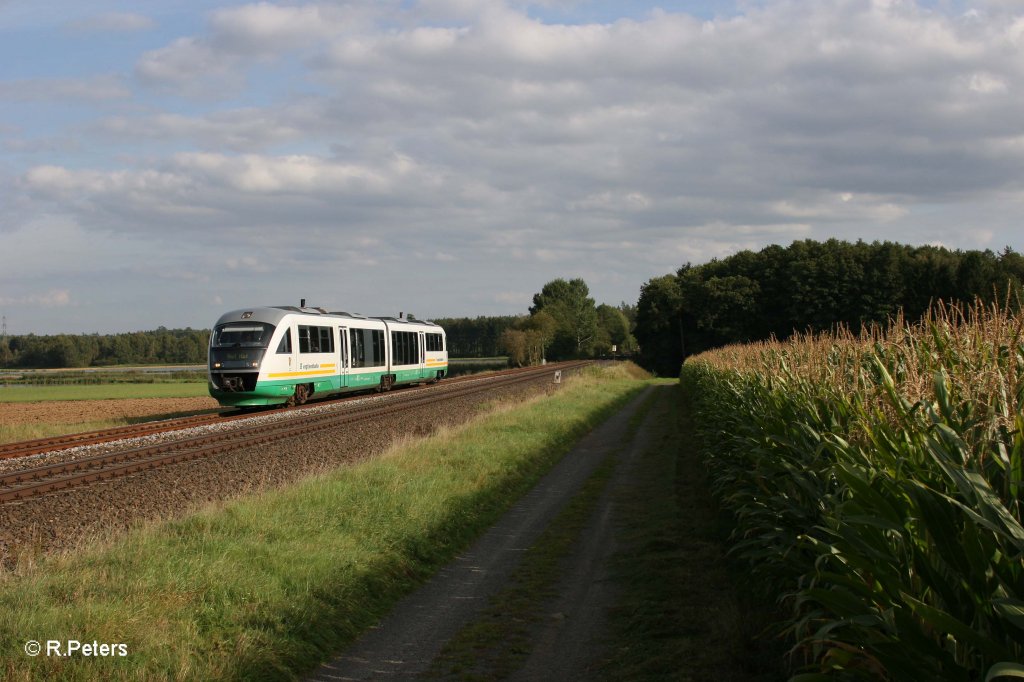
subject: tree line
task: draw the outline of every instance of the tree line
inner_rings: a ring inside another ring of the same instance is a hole
[[[507,356],[514,365],[581,357],[636,354],[641,364],[663,376],[676,375],[684,357],[724,344],[790,336],[793,332],[824,331],[843,324],[856,331],[863,324],[884,323],[901,311],[910,320],[920,316],[935,302],[1004,301],[1019,307],[1024,285],[1024,257],[1008,247],[997,254],[989,250],[954,251],[938,246],[909,246],[890,242],[832,241],[799,240],[787,247],[772,245],[757,252],[745,251],[700,265],[685,264],[675,272],[645,282],[637,304],[597,305],[583,279],[554,279],[535,294],[527,314],[434,319],[447,331],[449,356],[464,358]],[[138,364],[204,364],[210,330],[160,328],[154,331],[107,335],[13,336],[0,340],[0,366],[12,368],[54,368]]]
[[[559,278],[549,282],[535,295],[528,314],[516,316],[437,319],[433,320],[445,328],[448,340],[449,355],[453,357],[486,357],[508,355],[511,365],[539,364],[543,360],[557,360],[633,353],[636,349],[636,342],[632,334],[636,306],[623,303],[617,306],[595,303],[584,280]]]
[[[18,335],[0,339],[0,367],[13,368],[68,368],[98,366],[152,364],[206,364],[210,330],[168,329],[161,327],[156,330],[104,335],[97,334],[85,335]]]
[[[841,324],[858,331],[862,324],[885,323],[900,311],[909,319],[918,319],[935,302],[999,301],[1015,306],[1021,305],[1024,276],[1024,257],[1008,247],[998,254],[988,250],[953,251],[939,246],[909,246],[890,242],[854,243],[832,239],[824,242],[800,240],[787,247],[772,245],[758,252],[746,251],[701,265],[684,264],[676,273],[653,278],[644,285],[637,305],[635,335],[640,345],[640,364],[662,375],[676,375],[685,357],[719,345],[771,338],[784,339],[796,332],[825,331]]]
[[[480,316],[473,318],[438,318],[433,321],[445,328],[449,357],[476,358],[507,356],[514,365],[536,364],[540,361],[630,353],[637,348],[631,331],[637,307],[623,303],[617,307],[604,304],[596,305],[583,279],[557,279],[548,283],[534,297],[528,314],[505,316]],[[210,330],[168,329],[162,327],[158,330],[106,335],[33,335],[12,336],[0,340],[0,368],[55,368],[147,364],[205,364]]]

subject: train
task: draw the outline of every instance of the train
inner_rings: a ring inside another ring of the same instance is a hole
[[[444,329],[439,325],[400,313],[398,317],[373,317],[306,306],[304,299],[299,306],[269,306],[235,310],[221,315],[212,330],[208,355],[209,394],[223,406],[241,408],[302,405],[311,397],[370,390],[386,391],[398,385],[440,381],[448,372],[447,340]]]

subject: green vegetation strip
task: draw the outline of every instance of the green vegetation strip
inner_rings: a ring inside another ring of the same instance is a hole
[[[643,386],[620,368],[592,371],[567,383],[555,396],[501,411],[355,467],[345,468],[282,490],[221,505],[185,519],[153,525],[103,547],[60,558],[48,558],[0,578],[0,677],[7,679],[288,679],[310,668],[339,649],[384,614],[390,605],[464,548],[524,492],[588,430],[605,419]],[[27,656],[22,652],[28,640],[125,643],[128,655],[102,658]]]
[[[9,402],[27,402],[73,400],[93,400],[139,398],[176,398],[209,397],[207,383],[203,381],[187,383],[141,383],[53,385],[41,386],[31,385],[0,387],[0,403]]]
[[[665,388],[650,418],[656,425],[647,447],[636,462],[636,473],[616,496],[621,522],[619,541],[621,548],[612,559],[612,575],[622,594],[612,613],[608,659],[601,673],[601,679],[635,681],[676,679],[757,682],[785,679],[782,669],[783,653],[777,643],[762,635],[778,614],[752,587],[749,575],[726,557],[728,525],[710,495],[702,459],[694,443],[692,415],[680,406],[679,388]]]

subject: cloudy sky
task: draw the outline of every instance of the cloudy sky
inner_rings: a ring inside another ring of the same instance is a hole
[[[0,308],[10,333],[99,332],[209,325],[225,310],[255,305],[308,303],[370,314],[410,311],[422,317],[523,313],[545,281],[582,276],[599,303],[635,302],[643,282],[689,263],[804,238],[882,239],[966,249],[1024,248],[1024,4],[1018,0],[814,0],[615,2],[611,0],[368,0],[235,4],[206,0],[69,1],[0,0]]]

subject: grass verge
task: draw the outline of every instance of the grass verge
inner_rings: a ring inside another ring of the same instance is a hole
[[[642,453],[629,484],[618,491],[616,503],[621,511],[621,550],[613,557],[612,573],[621,590],[620,601],[612,611],[609,659],[600,677],[610,680],[715,680],[723,682],[764,682],[787,679],[782,664],[784,652],[778,643],[761,636],[777,615],[769,603],[752,589],[749,575],[726,557],[727,537],[731,522],[719,511],[711,495],[703,465],[694,446],[692,417],[680,403],[679,389],[665,387],[652,417],[659,424],[649,448]]]
[[[63,557],[48,558],[0,577],[0,677],[7,679],[289,679],[315,665],[373,623],[398,599],[466,546],[524,492],[584,433],[607,417],[643,386],[619,368],[592,371],[571,381],[552,397],[508,408],[358,466],[342,469],[282,490],[220,505],[185,519],[152,525],[94,550]],[[103,658],[28,656],[22,650],[29,639],[127,644],[128,655]]]
[[[45,386],[27,385],[0,387],[0,403],[11,402],[29,402],[71,400],[93,400],[139,398],[176,398],[209,397],[207,382],[203,381],[182,383],[137,383],[50,385]]]

